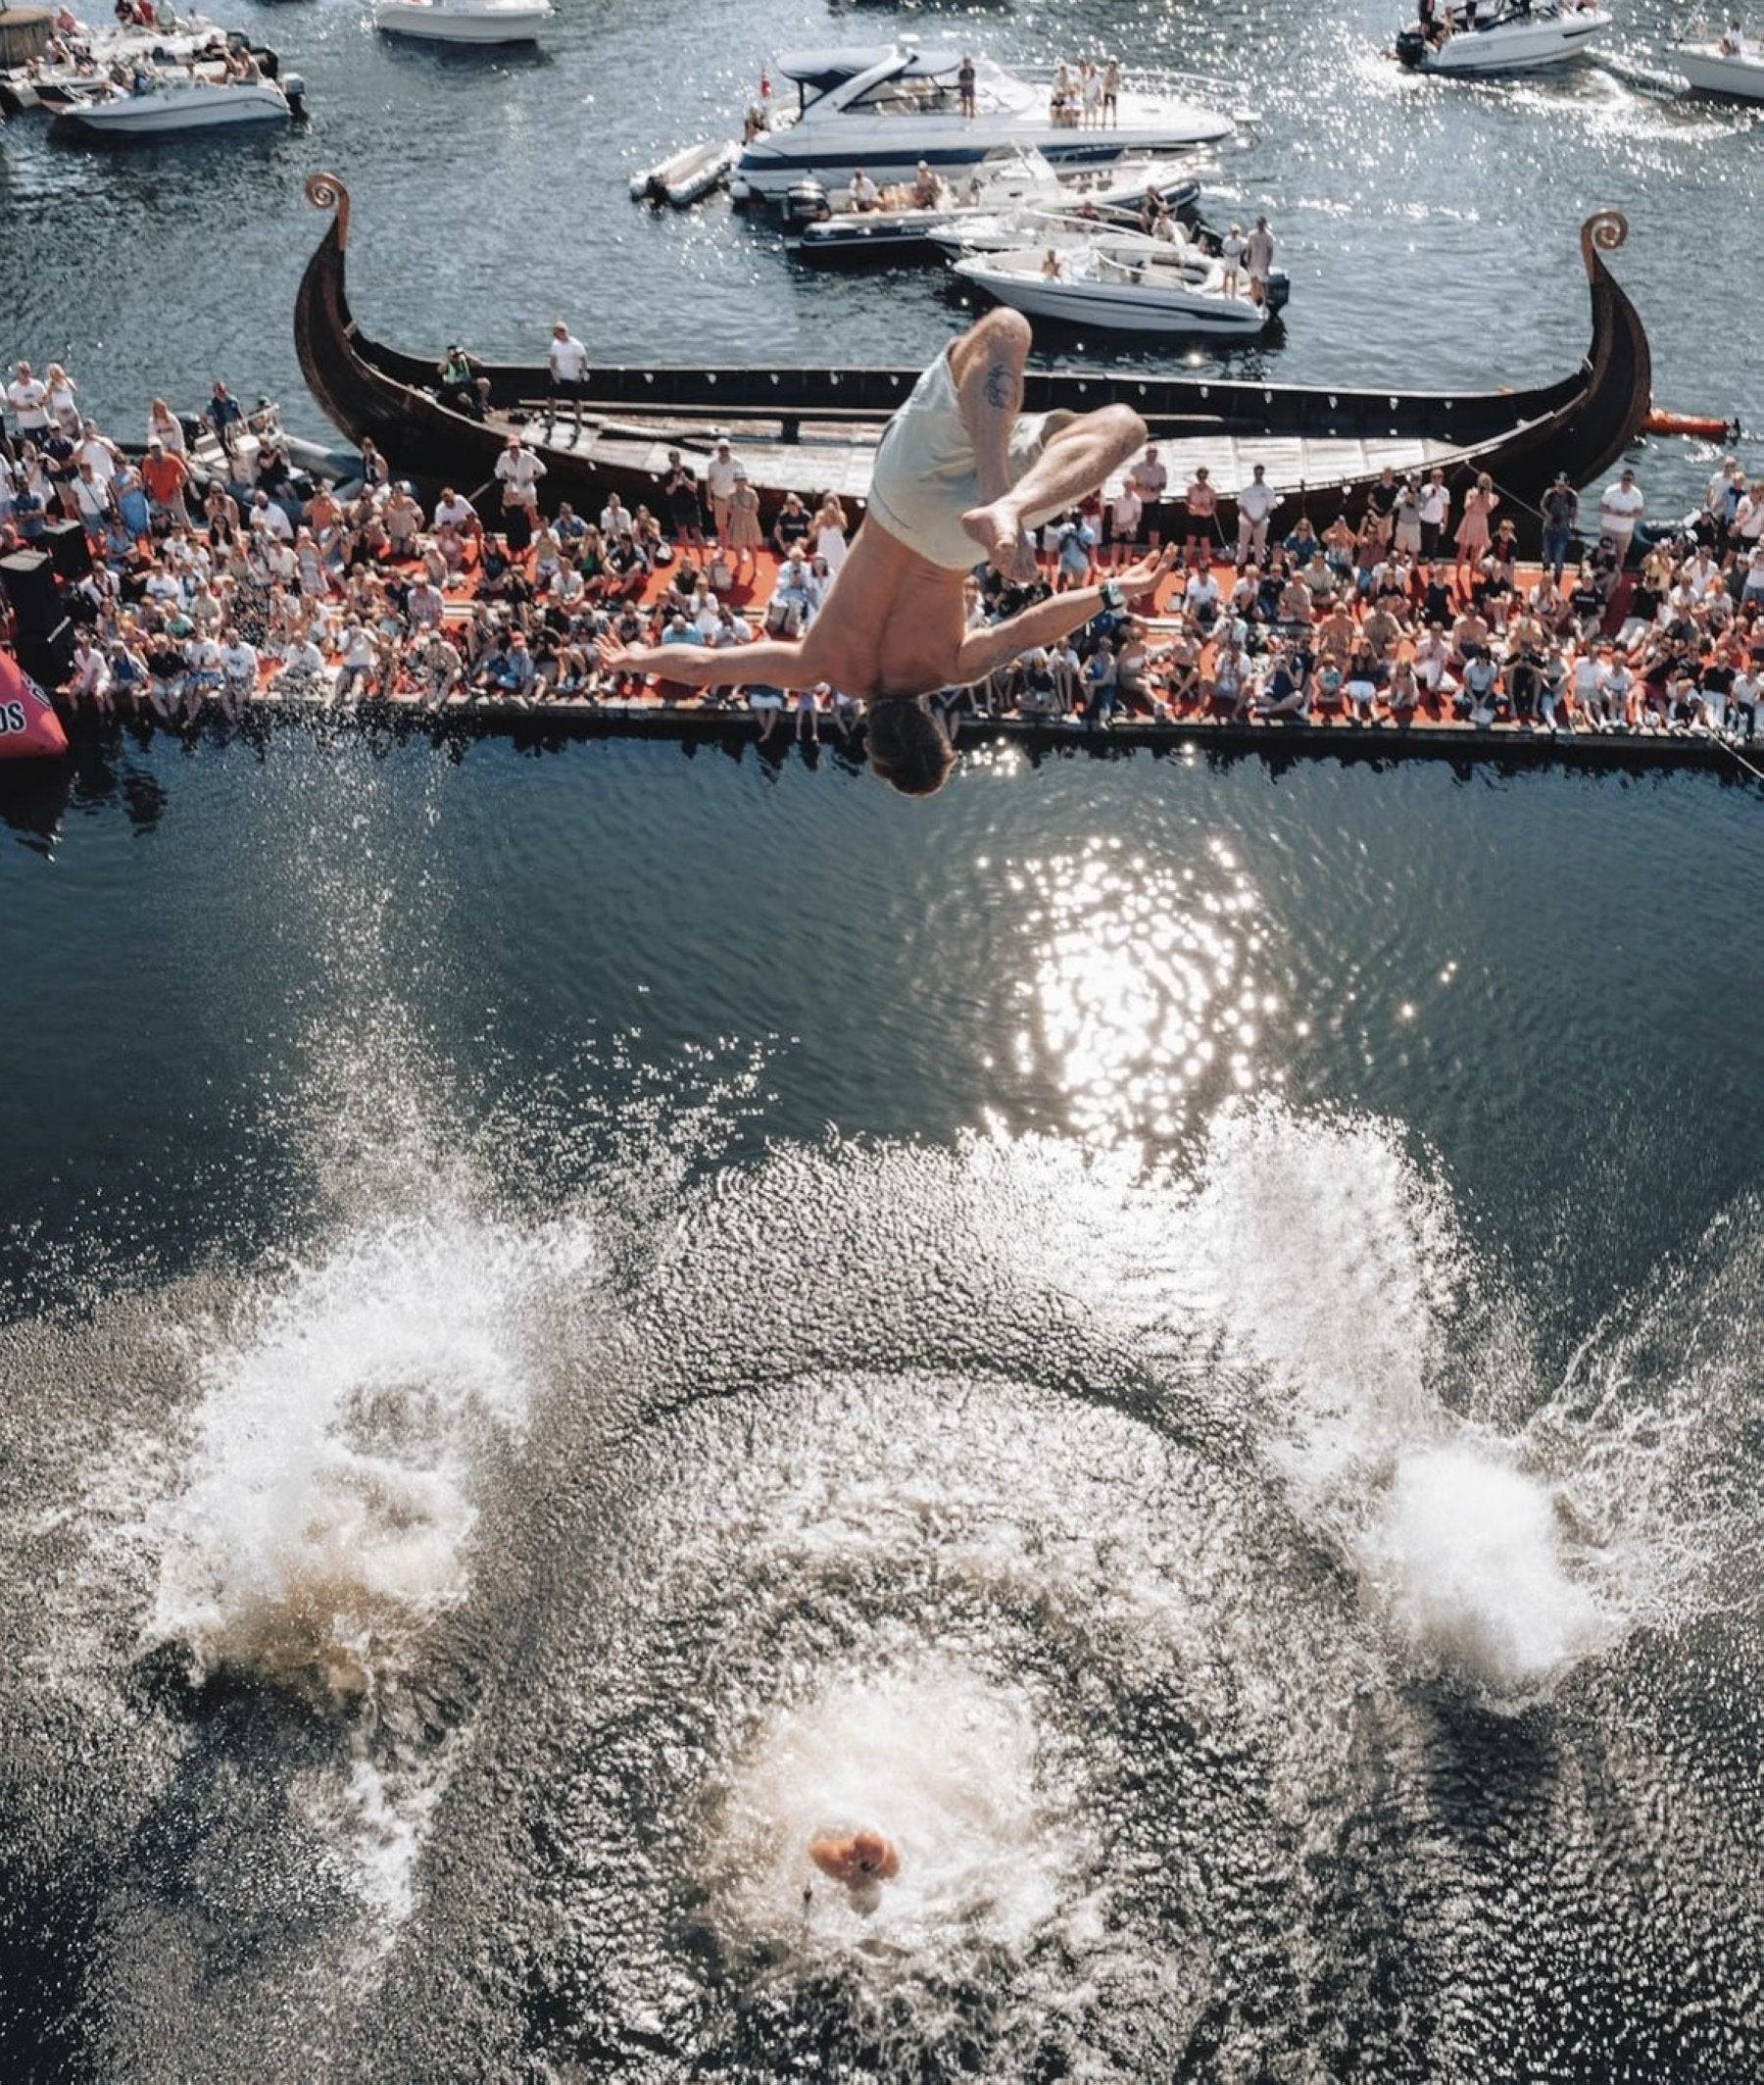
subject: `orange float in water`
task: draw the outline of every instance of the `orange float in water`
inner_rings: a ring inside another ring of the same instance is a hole
[[[64,728],[46,695],[8,653],[0,650],[0,760],[50,756],[65,754],[69,747]]]
[[[1734,423],[1720,417],[1681,414],[1651,406],[1642,422],[1642,431],[1652,433],[1690,435],[1720,441],[1727,439]]]

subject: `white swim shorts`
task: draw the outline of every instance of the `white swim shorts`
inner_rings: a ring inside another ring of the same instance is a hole
[[[961,417],[947,349],[927,368],[885,431],[877,451],[868,498],[868,512],[884,529],[926,560],[947,570],[966,571],[984,561],[984,551],[960,526],[960,515],[981,503],[972,444]],[[1012,428],[1007,451],[1010,482],[1018,480],[1042,453],[1045,416],[1018,417]]]

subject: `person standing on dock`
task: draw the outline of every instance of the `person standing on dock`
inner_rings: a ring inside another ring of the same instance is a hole
[[[17,364],[14,381],[7,388],[7,403],[13,414],[16,429],[23,442],[37,442],[49,428],[48,387],[41,379],[34,377],[29,362],[21,361]]]
[[[663,497],[674,541],[680,546],[706,547],[697,477],[677,448],[667,451],[668,472],[663,484]]]
[[[1244,260],[1250,282],[1250,296],[1257,305],[1266,305],[1275,253],[1275,239],[1265,215],[1258,215],[1253,227],[1245,239]]]
[[[1644,495],[1637,482],[1633,468],[1625,467],[1618,479],[1605,487],[1600,498],[1599,525],[1601,534],[1610,539],[1617,552],[1619,570],[1627,561],[1631,545],[1645,506]]]
[[[1565,472],[1558,472],[1551,486],[1544,494],[1542,504],[1543,537],[1542,564],[1559,585],[1566,560],[1573,547],[1578,521],[1579,498]]]
[[[529,528],[538,509],[537,483],[546,473],[546,467],[541,459],[524,446],[518,434],[511,433],[494,469],[494,476],[502,487],[501,498],[505,516],[516,509],[525,510]]]
[[[725,431],[718,430],[713,439],[713,451],[706,467],[706,485],[710,507],[713,532],[719,545],[728,548],[732,497],[738,477],[746,477],[746,472],[733,454],[730,439]]]
[[[599,655],[609,675],[664,672],[668,680],[700,687],[732,681],[797,690],[826,680],[867,706],[869,764],[903,793],[929,794],[943,785],[954,763],[954,750],[927,704],[941,688],[974,685],[1019,657],[1155,588],[1174,556],[1149,557],[1111,580],[1043,600],[993,625],[968,628],[963,581],[976,565],[989,562],[1007,582],[1034,576],[1029,531],[1104,483],[1144,444],[1146,423],[1126,405],[1023,418],[1023,369],[1033,336],[1022,315],[1003,308],[989,313],[935,359],[890,422],[875,453],[866,520],[820,612],[802,638],[762,640],[736,653],[696,646],[632,646],[603,637]]]
[[[1156,445],[1149,442],[1142,457],[1130,467],[1128,477],[1142,504],[1145,538],[1153,552],[1160,547],[1166,528],[1173,541],[1177,532],[1174,514],[1167,504],[1168,470],[1160,461]]]
[[[1257,462],[1252,468],[1252,478],[1238,493],[1239,534],[1237,564],[1242,568],[1248,561],[1260,565],[1265,560],[1269,520],[1278,502],[1278,494],[1265,481],[1265,466]]]
[[[549,389],[548,439],[555,428],[560,398],[574,403],[573,446],[581,431],[583,401],[586,394],[589,360],[584,344],[570,332],[564,321],[561,318],[553,323],[548,350]]]

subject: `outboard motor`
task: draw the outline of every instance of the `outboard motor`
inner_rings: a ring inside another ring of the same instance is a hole
[[[1427,54],[1427,39],[1419,27],[1409,27],[1398,31],[1396,41],[1396,56],[1400,63],[1411,68],[1418,66]]]
[[[832,214],[827,189],[819,179],[808,177],[792,185],[787,191],[784,204],[784,217],[787,225],[794,228],[826,220]]]
[[[1286,271],[1277,269],[1270,272],[1265,286],[1267,308],[1271,314],[1280,314],[1291,298],[1291,278]]]
[[[290,73],[281,76],[279,83],[288,102],[291,114],[298,119],[305,118],[304,102],[305,82],[301,75]]]

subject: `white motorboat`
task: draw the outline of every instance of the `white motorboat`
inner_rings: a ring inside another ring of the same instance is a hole
[[[1034,146],[1058,172],[1109,165],[1130,154],[1171,154],[1220,140],[1235,128],[1230,119],[1196,105],[1131,92],[1119,96],[1118,124],[1085,128],[1055,118],[1048,90],[1010,74],[989,60],[975,59],[974,116],[962,114],[956,78],[964,56],[958,48],[921,49],[903,45],[787,54],[777,69],[800,89],[798,110],[778,114],[743,147],[733,185],[735,196],[780,197],[808,175],[842,187],[858,167],[880,182],[910,177],[921,162],[941,176],[958,174],[1001,146]]]
[[[1395,53],[1401,63],[1417,72],[1447,76],[1477,76],[1541,70],[1576,59],[1612,26],[1613,17],[1593,0],[1467,0],[1457,10],[1442,5],[1431,26],[1419,21],[1397,33]]]
[[[955,264],[956,273],[1025,315],[1074,326],[1165,335],[1251,338],[1261,333],[1275,317],[1273,307],[1252,301],[1245,275],[1235,291],[1227,291],[1222,265],[1192,247],[1127,234],[1097,237],[1078,245],[1059,245],[1053,239],[1002,253],[971,253]]]
[[[486,45],[532,42],[555,12],[550,0],[375,0],[372,13],[375,25],[388,33],[426,40]]]
[[[1764,43],[1746,37],[1735,26],[1717,41],[1682,41],[1670,47],[1670,62],[1694,90],[1744,100],[1764,100]]]
[[[879,193],[875,207],[858,207],[849,191],[833,197],[816,182],[798,183],[789,193],[785,211],[797,233],[786,242],[801,259],[829,267],[933,259],[970,222],[1013,222],[1028,209],[1070,210],[1082,204],[1107,223],[1122,223],[1135,220],[1148,191],[1152,189],[1171,212],[1193,211],[1200,185],[1183,161],[1173,159],[1134,161],[1130,179],[1125,166],[1085,172],[1062,179],[1038,150],[1002,147],[954,183],[938,183],[939,200],[927,206],[914,201],[914,183]],[[1021,245],[1021,234],[994,243]]]
[[[1202,270],[1217,257],[1217,242],[1203,243],[1182,222],[1172,219],[1167,235],[1146,234],[1134,224],[1100,223],[1094,218],[1064,210],[1031,206],[971,215],[950,222],[929,235],[932,245],[953,264],[971,254],[1004,253],[1033,247],[1044,256],[1049,247],[1062,252],[1093,245],[1104,234],[1116,259],[1124,259],[1144,248],[1152,258],[1180,258]]]
[[[73,30],[57,35],[40,58],[0,72],[0,109],[12,115],[36,107],[59,111],[69,98],[90,98],[105,91],[115,66],[127,70],[138,63],[190,68],[219,76],[228,52],[251,47],[265,72],[272,75],[277,68],[274,53],[251,43],[243,32],[221,29],[195,17],[180,19],[169,13],[165,25],[152,26],[76,25]]]
[[[727,178],[741,151],[734,141],[706,140],[688,147],[663,162],[631,174],[628,188],[633,199],[661,201],[683,210],[720,185]]]
[[[279,81],[214,80],[183,74],[163,77],[137,74],[135,85],[93,100],[71,100],[58,115],[56,127],[111,139],[157,137],[216,128],[286,121],[301,113],[304,84],[292,74]]]

